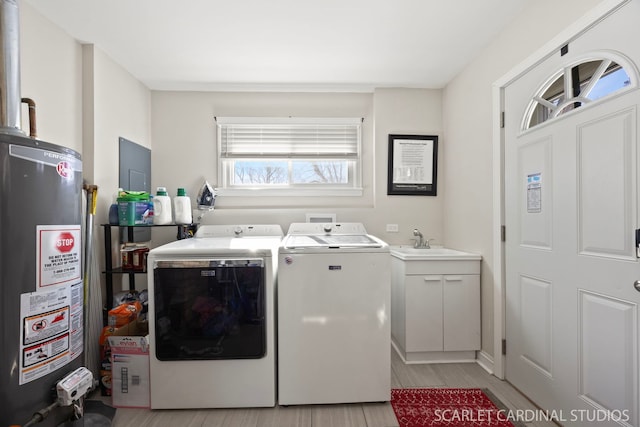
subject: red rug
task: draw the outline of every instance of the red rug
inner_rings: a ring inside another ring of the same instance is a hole
[[[392,389],[392,398],[391,403],[400,427],[448,426],[481,427],[495,426],[500,427],[514,427],[508,419],[508,413],[500,402],[494,397],[500,408],[489,397],[482,389],[424,388],[426,389]]]

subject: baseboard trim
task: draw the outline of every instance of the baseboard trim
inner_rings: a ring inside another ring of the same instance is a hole
[[[492,356],[484,351],[476,351],[476,359],[472,360],[458,361],[459,362],[475,362],[487,372],[491,375],[494,375],[494,360]],[[392,347],[396,353],[401,359],[404,364],[414,364],[418,362],[407,361],[403,355],[395,341],[396,340],[391,340]],[[431,362],[434,363],[447,363],[445,360],[440,362]]]
[[[494,362],[493,357],[484,351],[477,351],[477,357],[476,361],[478,365],[479,365],[484,369],[490,374],[493,375],[494,373]]]

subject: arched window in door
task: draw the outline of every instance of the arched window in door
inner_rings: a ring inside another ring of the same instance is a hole
[[[544,122],[581,107],[603,99],[622,90],[638,86],[636,74],[632,72],[631,67],[621,65],[622,60],[601,56],[593,60],[593,58],[569,65],[551,76],[538,90],[532,99],[527,109],[523,122],[523,130],[527,130]]]

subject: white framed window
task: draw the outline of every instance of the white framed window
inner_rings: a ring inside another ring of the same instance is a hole
[[[285,196],[353,196],[362,194],[361,181],[361,118],[282,118],[216,117],[218,150],[219,192],[225,195],[252,195],[263,196],[271,194]]]

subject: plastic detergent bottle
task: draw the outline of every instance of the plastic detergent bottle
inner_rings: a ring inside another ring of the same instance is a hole
[[[154,223],[154,201],[153,199],[154,197],[151,193],[149,196],[148,207],[148,209],[146,215],[146,219],[145,223],[150,225]]]
[[[191,203],[190,199],[186,194],[185,188],[178,188],[177,193],[177,197],[174,198],[174,202],[175,224],[192,224],[192,218]]]
[[[114,195],[112,199],[112,203],[110,206],[108,214],[109,223],[113,225],[118,225],[119,221],[118,212],[118,202],[117,200],[123,192],[123,188],[119,188],[115,195]]]
[[[157,187],[157,191],[156,195],[153,199],[153,206],[154,210],[153,221],[154,224],[159,225],[170,224],[172,221],[172,215],[171,200],[167,193],[166,187]]]

